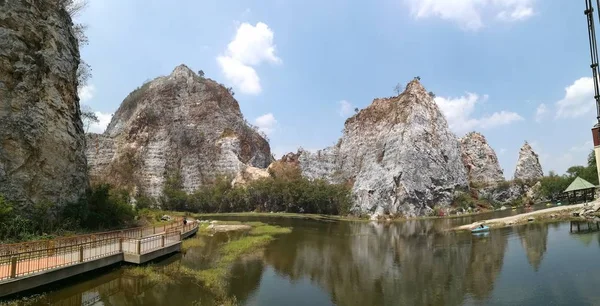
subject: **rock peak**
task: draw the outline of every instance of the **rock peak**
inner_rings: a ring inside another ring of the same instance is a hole
[[[427,91],[424,87],[420,82],[419,80],[415,78],[408,83],[404,92],[405,93],[427,93]]]
[[[471,132],[460,139],[462,159],[470,182],[473,183],[481,183],[488,184],[504,180],[504,176],[498,161],[496,153],[489,145],[483,135],[477,132]]]
[[[173,70],[170,76],[175,76],[173,77],[179,76],[183,76],[187,77],[194,76],[195,74],[189,67],[184,64],[180,64]]]
[[[515,179],[526,180],[540,179],[543,175],[543,172],[538,156],[528,142],[525,142],[523,146],[521,147],[514,176]]]

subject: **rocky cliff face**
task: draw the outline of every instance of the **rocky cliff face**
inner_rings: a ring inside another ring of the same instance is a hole
[[[0,193],[26,209],[34,203],[46,201],[60,205],[78,200],[84,193],[88,184],[85,154],[85,141],[78,100],[76,71],[80,61],[77,41],[72,30],[72,21],[66,11],[50,1],[21,0],[17,1],[0,1]]]
[[[269,144],[262,136],[246,123],[240,111],[238,103],[223,86],[209,79],[198,76],[186,66],[180,65],[168,76],[156,78],[130,93],[114,115],[104,135],[93,134],[88,136],[88,146],[87,155],[90,166],[90,174],[95,181],[105,181],[114,183],[120,186],[134,187],[144,194],[156,197],[160,195],[165,181],[170,176],[179,175],[185,190],[191,192],[204,184],[212,182],[218,175],[227,175],[233,178],[247,167],[266,168],[272,160]]]
[[[520,150],[515,172],[514,177],[515,179],[524,180],[533,180],[541,178],[543,174],[542,168],[537,155],[526,141]]]
[[[489,184],[504,180],[504,176],[499,164],[495,151],[488,144],[484,136],[479,133],[471,132],[460,139],[462,159],[466,169],[469,181],[476,184]]]
[[[300,167],[304,176],[311,178],[324,178],[334,182],[353,182],[353,192],[356,204],[356,210],[374,215],[380,215],[384,213],[398,213],[408,216],[423,215],[436,205],[445,206],[452,202],[455,190],[467,189],[467,175],[462,161],[459,143],[453,133],[449,129],[445,118],[433,100],[418,81],[414,80],[409,83],[403,93],[395,97],[374,100],[371,105],[346,121],[343,136],[336,146],[313,153],[301,151],[299,157]]]

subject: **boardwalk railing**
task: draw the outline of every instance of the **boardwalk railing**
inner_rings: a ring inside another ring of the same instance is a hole
[[[162,226],[137,228],[125,230],[63,238],[0,246],[0,282],[56,268],[64,267],[121,253],[144,254],[180,242],[183,234],[195,229],[198,225],[196,222],[184,225],[178,222]]]

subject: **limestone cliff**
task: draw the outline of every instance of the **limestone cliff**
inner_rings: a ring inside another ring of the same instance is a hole
[[[144,194],[155,197],[161,194],[165,180],[172,175],[180,175],[184,189],[190,193],[203,184],[212,182],[218,175],[226,175],[232,178],[249,166],[265,169],[271,162],[272,158],[268,142],[244,120],[238,104],[226,88],[212,80],[197,75],[186,66],[180,64],[170,75],[157,78],[143,85],[128,95],[114,115],[104,135],[93,134],[88,136],[88,146],[87,155],[93,180],[111,182],[120,186],[134,187]]]
[[[462,161],[459,143],[455,136],[449,129],[445,118],[432,98],[418,80],[412,80],[403,93],[395,97],[374,100],[372,104],[346,121],[342,137],[336,146],[313,153],[301,151],[299,161],[303,175],[310,178],[324,178],[334,182],[353,182],[353,193],[356,205],[355,210],[376,215],[385,213],[402,214],[408,216],[423,215],[430,211],[435,205],[446,206],[452,203],[455,190],[467,189],[467,175]]]
[[[460,139],[462,159],[466,169],[469,181],[475,184],[488,184],[504,180],[504,176],[499,164],[495,151],[491,148],[482,134],[475,132],[471,132]]]
[[[39,1],[29,0],[9,1],[1,0],[0,5],[0,193],[26,210],[33,204],[46,201],[60,205],[78,200],[84,193],[88,184],[85,154],[85,140],[77,94],[77,70],[80,60],[78,44],[73,32],[73,23],[67,12],[53,1]]]
[[[515,172],[514,178],[520,180],[531,180],[540,179],[543,175],[542,168],[537,155],[526,141],[520,150]]]

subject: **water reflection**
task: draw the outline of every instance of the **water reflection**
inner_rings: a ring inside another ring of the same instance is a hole
[[[577,271],[578,275],[588,273],[590,267],[585,262],[600,255],[600,247],[589,248],[593,241],[600,240],[599,234],[569,234],[569,224],[528,224],[523,226],[490,231],[487,235],[477,236],[466,233],[447,232],[448,228],[470,220],[444,219],[385,224],[277,220],[279,224],[295,228],[291,234],[282,236],[266,248],[264,252],[240,259],[232,267],[227,290],[242,305],[418,305],[509,304],[534,304],[544,299],[578,300],[585,301],[583,293],[575,290],[582,287],[569,285],[569,278],[559,277],[555,274]],[[212,294],[195,283],[183,280],[168,284],[147,282],[139,278],[127,277],[117,270],[59,290],[48,295],[41,305],[215,305]],[[237,238],[237,233],[206,238],[202,246],[162,261],[160,265],[184,265],[199,269],[208,267],[209,260],[218,254],[218,244]],[[573,258],[579,258],[567,266],[559,264]],[[552,242],[562,247],[547,247]],[[594,277],[586,274],[586,279],[593,281]],[[558,290],[563,293],[550,295]]]
[[[523,248],[525,250],[528,261],[535,271],[538,271],[547,247],[548,228],[548,224],[525,224],[527,225],[520,226],[516,228],[518,234]]]
[[[470,235],[449,234],[438,227],[440,223],[432,222],[409,221],[404,223],[387,225],[377,224],[332,224],[334,236],[317,234],[307,235],[303,232],[297,232],[277,242],[265,252],[265,260],[280,273],[294,280],[307,277],[329,290],[335,302],[339,305],[460,305],[466,292],[470,293],[477,297],[485,298],[493,288],[494,280],[501,269],[507,238],[500,232],[492,232],[488,237],[474,238]]]

